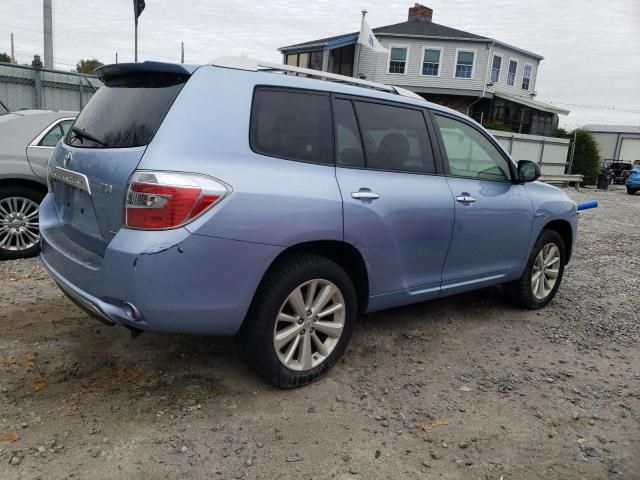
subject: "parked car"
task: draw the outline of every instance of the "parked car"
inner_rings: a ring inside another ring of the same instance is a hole
[[[633,167],[632,163],[626,162],[614,162],[609,165],[606,172],[610,175],[611,183],[624,184],[626,177],[628,173]]]
[[[37,255],[40,250],[38,220],[39,205],[47,191],[47,161],[56,144],[69,129],[77,113],[45,110],[25,110],[0,115],[0,260],[21,258]]]
[[[538,309],[550,302],[559,287],[574,244],[577,222],[576,205],[560,189],[535,181],[541,173],[536,163],[524,160],[516,164],[488,132],[467,117],[395,87],[294,67],[240,59],[198,67],[150,62],[104,66],[95,72],[105,84],[91,99],[50,159],[51,192],[41,206],[42,262],[67,296],[108,325],[123,325],[137,333],[147,330],[238,336],[241,351],[253,367],[269,381],[284,388],[304,385],[323,375],[344,352],[359,314],[505,283],[509,298],[525,308]]]
[[[634,167],[629,173],[626,179],[626,188],[628,194],[633,195],[640,190],[640,161],[638,164],[634,165]]]

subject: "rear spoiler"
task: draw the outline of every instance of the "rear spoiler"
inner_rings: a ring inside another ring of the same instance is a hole
[[[191,75],[198,67],[193,65],[189,65],[160,62],[147,61],[139,63],[123,63],[111,64],[100,67],[93,72],[101,81],[105,82],[112,78],[133,73],[153,73],[183,75]]]

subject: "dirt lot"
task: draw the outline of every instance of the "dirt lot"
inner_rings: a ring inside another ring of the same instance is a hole
[[[267,385],[242,365],[233,340],[147,333],[134,340],[125,329],[106,327],[91,319],[66,300],[35,259],[0,263],[0,479],[116,478],[296,478],[597,479],[601,478],[640,479],[640,284],[640,194],[630,198],[620,188],[607,192],[570,192],[575,200],[599,199],[602,208],[584,213],[577,248],[556,300],[542,312],[522,312],[505,304],[500,287],[362,317],[345,359],[318,383],[296,391],[281,391]]]

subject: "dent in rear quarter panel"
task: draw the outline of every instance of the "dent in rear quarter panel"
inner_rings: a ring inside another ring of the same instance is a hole
[[[256,85],[277,84],[282,81],[279,75],[241,71],[214,67],[202,67],[195,72],[178,97],[143,158],[139,168],[195,172],[218,178],[231,186],[233,191],[223,202],[188,226],[189,231],[200,235],[282,246],[317,240],[342,240],[342,204],[333,166],[318,165],[285,160],[259,155],[251,150],[249,144],[249,126],[253,90]]]
[[[129,286],[135,290],[128,293],[134,298],[141,299],[141,303],[136,305],[149,320],[149,325],[153,330],[162,331],[209,334],[234,335],[240,327],[259,283],[272,258],[280,254],[281,248],[238,241],[219,239],[187,234],[180,242],[174,243],[175,239],[163,245],[150,243],[154,248],[145,248],[134,254],[131,250],[140,248],[140,232],[123,229],[109,247],[112,255],[121,259],[118,268],[129,271],[133,280]],[[112,278],[117,278],[118,273],[114,271],[104,273]],[[122,292],[122,299],[126,301],[127,292]]]
[[[555,220],[566,220],[571,226],[573,239],[572,244],[574,248],[577,234],[577,213],[575,204],[560,188],[537,181],[525,185],[533,203],[534,215],[533,225],[529,248],[530,253],[541,232],[548,223]]]

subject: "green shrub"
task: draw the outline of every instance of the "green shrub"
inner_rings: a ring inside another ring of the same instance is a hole
[[[500,131],[512,132],[512,131],[511,127],[500,122],[489,122],[491,123],[486,123],[484,126],[486,129]]]
[[[588,185],[592,185],[596,183],[598,174],[600,173],[600,157],[597,144],[593,135],[590,131],[578,128],[576,132],[572,132],[571,137],[575,136],[576,141],[575,143],[572,168],[571,174],[582,174],[584,177],[583,184]]]

